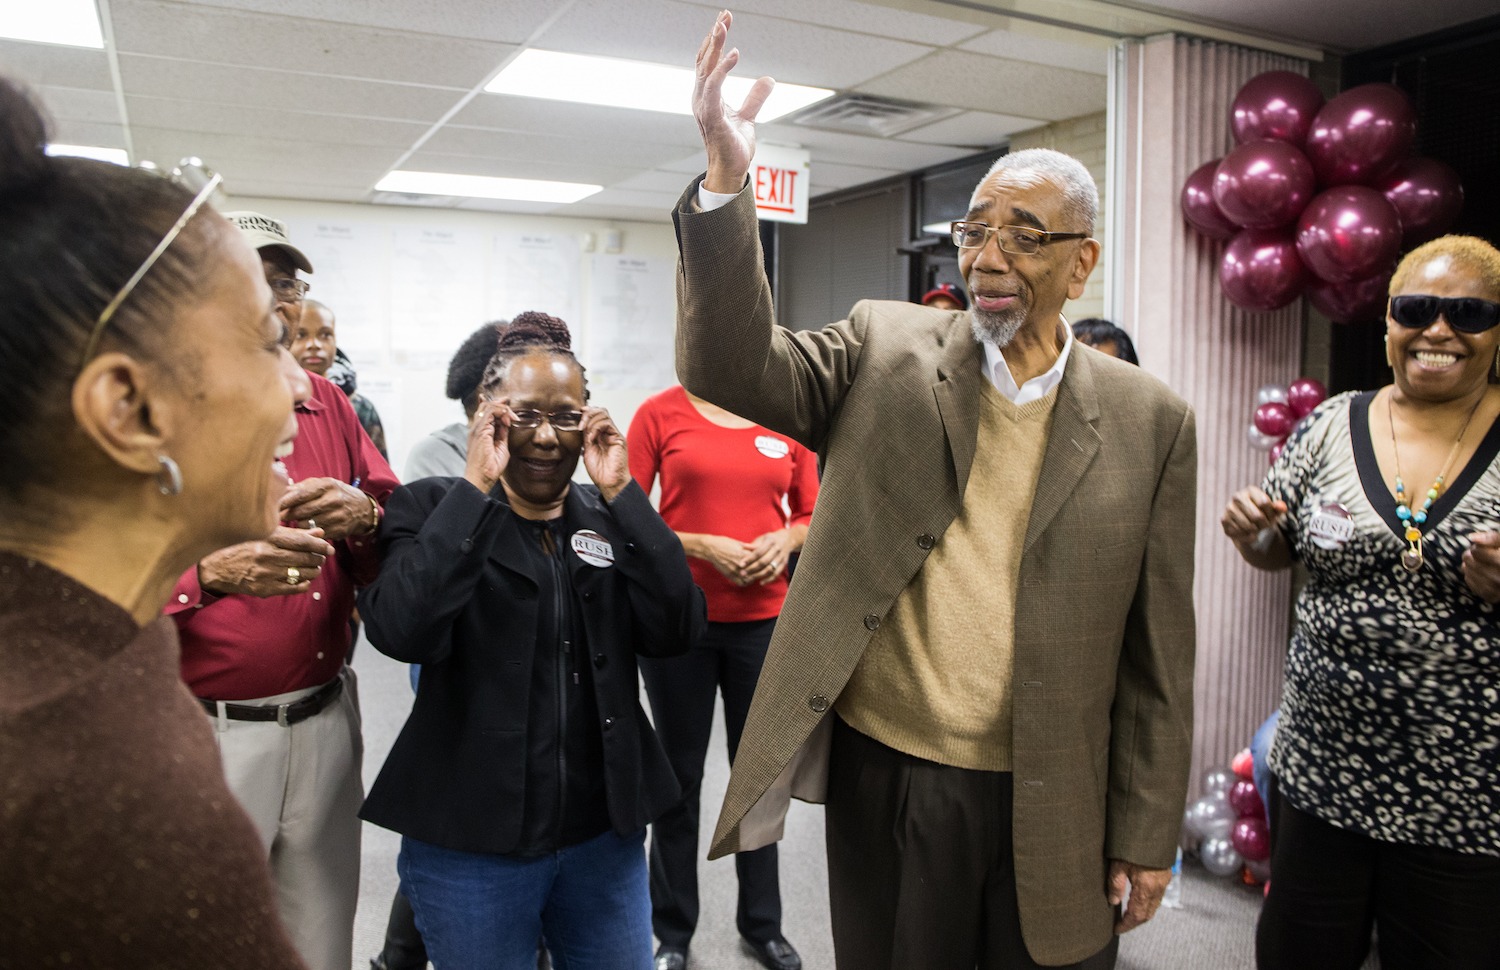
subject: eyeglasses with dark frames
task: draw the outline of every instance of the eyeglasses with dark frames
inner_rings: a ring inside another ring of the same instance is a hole
[[[1029,227],[1004,225],[995,228],[980,222],[955,221],[950,224],[953,242],[959,249],[981,250],[988,242],[991,235],[996,237],[1002,252],[1014,255],[1035,255],[1045,245],[1064,240],[1090,238],[1088,233],[1050,232]]]
[[[106,305],[96,320],[81,357],[80,366],[86,364],[93,356],[103,332],[121,306],[222,182],[222,176],[216,173],[201,189],[188,205],[182,214],[140,266]]]
[[[1389,302],[1389,313],[1392,320],[1404,327],[1412,329],[1427,328],[1441,315],[1453,330],[1469,334],[1485,332],[1500,323],[1500,303],[1480,298],[1446,298],[1430,295],[1407,294],[1392,297]]]

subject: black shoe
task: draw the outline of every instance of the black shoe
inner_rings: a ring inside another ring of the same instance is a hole
[[[662,945],[656,952],[653,964],[653,970],[686,970],[686,950],[681,948],[667,945]]]
[[[796,950],[783,938],[779,936],[765,941],[755,942],[742,938],[742,945],[764,966],[772,970],[801,970],[802,962]]]

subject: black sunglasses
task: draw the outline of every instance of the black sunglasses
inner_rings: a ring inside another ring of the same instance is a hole
[[[1441,315],[1454,330],[1470,334],[1477,334],[1488,330],[1500,323],[1500,303],[1480,298],[1445,298],[1427,295],[1403,295],[1390,298],[1389,313],[1392,320],[1405,327],[1416,329],[1428,327]]]

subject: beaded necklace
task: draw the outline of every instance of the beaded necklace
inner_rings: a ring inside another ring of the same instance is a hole
[[[1466,432],[1485,395],[1481,395],[1470,411],[1455,440],[1439,473],[1427,491],[1422,507],[1414,512],[1407,497],[1400,469],[1399,451],[1394,425],[1394,389],[1386,402],[1396,468],[1395,489],[1396,513],[1404,528],[1404,537],[1409,545],[1401,557],[1401,564],[1408,572],[1415,573],[1423,566],[1422,535],[1419,527],[1425,524],[1431,507],[1443,492],[1446,477],[1457,455]]]

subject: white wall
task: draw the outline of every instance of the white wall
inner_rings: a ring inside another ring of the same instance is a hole
[[[287,222],[292,240],[314,263],[309,297],[327,303],[335,311],[340,345],[356,363],[361,391],[375,401],[385,426],[392,465],[400,475],[411,446],[430,431],[463,418],[461,408],[443,394],[448,362],[461,340],[482,323],[530,308],[560,316],[573,328],[575,351],[588,369],[593,403],[608,408],[624,432],[643,398],[675,382],[672,372],[676,243],[670,223],[605,222],[553,216],[519,215],[425,208],[235,197],[226,208],[254,210]],[[619,233],[620,252],[605,254],[611,233]]]

